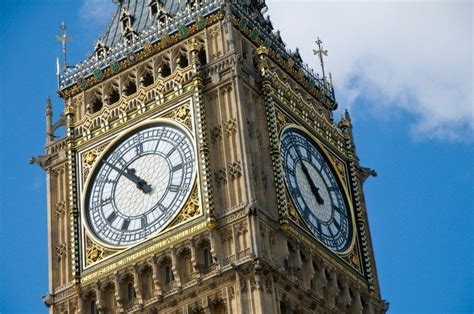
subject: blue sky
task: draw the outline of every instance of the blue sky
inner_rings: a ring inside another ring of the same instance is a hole
[[[474,238],[474,169],[472,75],[472,2],[419,1],[385,2],[268,1],[274,26],[280,29],[289,48],[299,46],[306,62],[318,70],[318,61],[312,57],[313,42],[318,35],[322,38],[329,53],[326,66],[333,72],[340,108],[350,108],[354,123],[357,148],[362,164],[377,170],[379,176],[368,180],[365,187],[372,235],[383,296],[391,302],[391,313],[474,313]],[[47,313],[40,296],[47,293],[47,252],[45,174],[39,167],[28,165],[28,157],[42,153],[44,141],[44,103],[47,96],[52,95],[56,117],[62,105],[56,97],[55,57],[61,54],[59,43],[54,40],[62,19],[68,24],[71,37],[69,60],[73,63],[81,60],[93,47],[113,7],[110,0],[59,1],[47,0],[4,0],[2,4],[0,27],[0,123],[1,148],[0,155],[0,246],[2,253],[0,269],[0,313]],[[100,10],[91,10],[98,4]],[[295,25],[295,15],[300,23]]]

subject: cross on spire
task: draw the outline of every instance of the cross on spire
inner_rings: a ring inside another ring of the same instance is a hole
[[[316,43],[318,46],[318,50],[314,49],[313,51],[314,55],[318,55],[319,56],[322,70],[323,80],[325,80],[326,79],[325,72],[323,57],[323,56],[327,56],[328,51],[323,49],[322,44],[322,42],[318,36]]]
[[[62,43],[63,58],[64,68],[67,68],[67,58],[66,60],[67,52],[67,42],[71,39],[67,34],[67,27],[64,22],[61,22],[60,27],[61,32],[62,30],[62,34],[56,36],[56,39]]]

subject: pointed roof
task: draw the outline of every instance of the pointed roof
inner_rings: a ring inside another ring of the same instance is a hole
[[[131,23],[130,27],[134,32],[139,33],[156,25],[156,17],[151,14],[150,7],[154,2],[158,5],[162,4],[166,13],[172,16],[175,16],[177,12],[186,9],[186,1],[164,0],[123,0],[117,5],[117,9],[112,21],[109,26],[106,32],[102,37],[103,41],[107,47],[111,47],[124,40],[124,31],[122,25],[123,18],[130,17]]]
[[[95,47],[95,53],[73,67],[66,67],[59,76],[59,83],[60,94],[70,88],[72,93],[85,88],[90,84],[95,84],[93,79],[87,83],[86,79],[94,77],[100,81],[104,78],[103,69],[111,68],[113,73],[119,69],[118,63],[126,59],[135,60],[135,53],[144,49],[148,45],[153,45],[164,39],[163,35],[171,35],[175,34],[186,37],[188,33],[187,28],[201,20],[218,12],[222,12],[222,16],[232,17],[231,22],[251,40],[256,44],[271,48],[273,52],[273,59],[283,67],[287,67],[286,71],[291,75],[300,78],[308,90],[322,90],[325,97],[337,107],[332,86],[324,77],[321,79],[308,65],[304,63],[298,50],[292,51],[288,49],[282,39],[278,30],[275,31],[269,17],[264,15],[266,11],[265,0],[247,0],[243,1],[227,0],[113,0],[117,5],[117,9],[105,33],[99,38]]]

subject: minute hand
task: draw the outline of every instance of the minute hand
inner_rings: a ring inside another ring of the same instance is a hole
[[[122,175],[131,181],[136,184],[137,188],[144,192],[145,193],[149,193],[151,190],[151,186],[147,184],[147,182],[136,175],[134,169],[130,169],[126,168],[125,169],[121,169],[110,163],[105,160],[103,160],[104,163],[121,174]]]
[[[312,179],[306,166],[303,161],[301,161],[303,173],[304,173],[310,185],[311,190],[315,197],[319,205],[323,205],[324,203],[324,199],[320,196],[319,189],[320,188],[317,188]]]

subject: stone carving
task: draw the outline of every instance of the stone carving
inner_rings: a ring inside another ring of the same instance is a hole
[[[171,227],[181,224],[194,218],[198,216],[202,213],[200,205],[198,191],[197,186],[195,186],[187,202],[179,214],[170,226]]]
[[[221,140],[222,136],[222,127],[220,125],[213,128],[210,133],[211,133],[211,138],[213,143],[215,143]]]
[[[92,168],[98,157],[104,151],[108,144],[109,143],[106,143],[98,146],[87,152],[83,154],[82,155],[82,166],[83,172],[82,170],[83,175],[82,177],[83,183],[85,182],[89,175]]]
[[[227,173],[226,169],[220,169],[214,172],[215,181],[218,183],[223,183],[227,182]]]
[[[85,237],[86,239],[86,267],[101,261],[107,257],[108,257],[114,254],[120,250],[114,250],[108,249],[100,245],[91,239],[86,235]]]
[[[228,166],[228,172],[230,179],[235,179],[241,176],[242,174],[242,169],[241,162],[239,161],[235,161]]]
[[[192,121],[191,116],[190,105],[191,104],[187,103],[183,105],[182,105],[177,108],[172,110],[163,116],[166,118],[169,118],[187,126],[189,130],[192,130]]]
[[[235,134],[236,132],[236,128],[237,124],[236,123],[236,119],[234,118],[235,119],[231,119],[224,123],[224,129],[227,136],[231,136]]]

